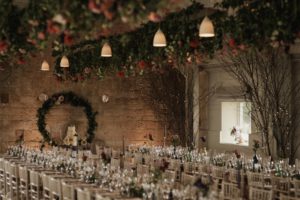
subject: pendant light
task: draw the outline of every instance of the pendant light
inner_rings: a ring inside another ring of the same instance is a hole
[[[101,57],[112,57],[112,51],[111,47],[107,41],[106,44],[105,42],[101,50]]]
[[[199,32],[199,36],[202,37],[213,37],[215,36],[214,27],[212,21],[206,16],[205,16],[200,25]]]
[[[164,34],[161,30],[160,27],[155,34],[153,40],[153,46],[156,47],[166,47],[167,45],[167,43],[166,38]]]
[[[50,69],[49,63],[45,60],[42,62],[41,69],[41,71],[49,71]]]
[[[65,68],[69,68],[69,62],[68,58],[64,55],[61,60],[60,63],[60,67]]]

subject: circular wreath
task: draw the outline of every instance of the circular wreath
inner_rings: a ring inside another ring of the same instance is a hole
[[[51,145],[56,145],[55,141],[51,138],[50,133],[46,130],[46,126],[45,119],[46,115],[49,111],[54,105],[67,104],[67,103],[73,106],[78,107],[84,107],[84,111],[87,117],[88,121],[87,137],[86,142],[91,143],[94,137],[94,131],[97,127],[97,123],[95,119],[97,112],[93,112],[92,108],[89,102],[85,99],[76,95],[75,93],[71,92],[61,92],[55,94],[43,103],[42,107],[38,109],[37,114],[38,119],[37,124],[38,128],[44,139],[44,142],[46,142]]]

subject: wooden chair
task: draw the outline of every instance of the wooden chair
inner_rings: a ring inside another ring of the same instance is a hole
[[[62,181],[62,196],[63,198],[61,199],[66,200],[73,200],[75,199],[75,195],[74,193],[72,184],[70,184],[64,181]]]
[[[19,195],[21,200],[25,199],[26,200],[30,199],[29,198],[29,181],[28,170],[26,166],[19,166],[19,178],[20,176],[19,189],[20,195]]]
[[[11,163],[10,168],[11,166],[10,172],[11,170],[11,195],[10,195],[12,199],[19,199],[19,173],[18,164],[14,163]]]
[[[92,195],[90,191],[81,189],[82,188],[76,188],[77,198],[77,200],[92,200]]]
[[[272,176],[271,179],[272,189],[274,193],[274,197],[278,199],[280,199],[279,198],[281,194],[288,195],[289,195],[290,191],[290,183],[289,178],[280,177]]]
[[[4,158],[0,158],[0,193],[3,194],[5,193],[5,162]]]
[[[195,182],[197,178],[196,176],[184,173],[182,173],[181,178],[181,183],[184,185],[193,185]]]
[[[44,173],[41,173],[41,177],[43,189],[42,188],[43,199],[46,200],[51,199],[50,185],[49,181],[50,177],[49,178],[48,174]]]
[[[176,171],[179,171],[180,169],[181,161],[176,159],[171,159],[170,158],[169,163],[168,169]]]
[[[249,200],[272,200],[273,198],[273,192],[272,190],[258,189],[259,188],[250,187],[249,192]]]
[[[56,179],[55,177],[51,177],[49,180],[49,186],[51,199],[57,200],[57,199],[61,200],[62,198],[62,192],[61,183],[61,179]]]
[[[299,200],[299,198],[295,197],[287,196],[289,195],[280,194],[280,196],[279,200]]]
[[[11,193],[11,171],[10,162],[7,160],[4,161],[5,169],[5,191],[4,195],[7,196],[9,196]]]
[[[192,173],[193,171],[193,164],[190,162],[186,162],[183,164],[184,170],[184,172],[187,173]]]
[[[229,171],[229,175],[228,180],[230,183],[238,184],[239,180],[241,184],[242,176],[242,172],[240,169],[240,173],[238,170],[234,169],[229,169],[231,170],[227,170]]]
[[[163,174],[163,178],[170,181],[174,181],[172,182],[176,181],[176,176],[177,178],[176,171],[170,170],[166,170]]]
[[[108,197],[104,197],[104,196],[100,194],[96,194],[96,200],[110,200],[112,199]]]
[[[300,180],[294,179],[293,181],[294,189],[295,197],[299,198],[300,200]]]
[[[261,173],[249,172],[248,170],[247,174],[247,178],[249,187],[261,188],[262,190],[264,187],[264,182],[265,182],[263,173]]]
[[[239,200],[241,196],[241,191],[236,184],[229,183],[225,182],[223,182],[222,185],[222,191],[220,197],[220,199],[227,200]]]
[[[149,174],[150,167],[147,165],[138,164],[137,167],[137,175],[143,176],[141,175]]]
[[[211,169],[212,170],[211,175],[216,185],[215,185],[217,190],[221,189],[222,184],[224,177],[225,169],[224,167],[212,166]]]
[[[114,158],[112,158],[111,161],[111,168],[115,169],[119,169],[120,167],[120,159]]]
[[[30,183],[30,188],[29,195],[30,193],[30,198],[36,200],[40,200],[42,195],[41,194],[40,187],[41,189],[42,184],[41,184],[39,176],[39,172],[32,170],[29,171]]]

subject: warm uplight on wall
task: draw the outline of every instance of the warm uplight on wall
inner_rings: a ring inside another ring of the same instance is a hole
[[[103,46],[101,50],[101,57],[112,57],[112,50],[110,45],[108,45],[110,44],[106,42]]]
[[[199,36],[202,37],[213,37],[215,36],[214,27],[212,21],[206,16],[205,16],[200,25],[199,32]]]
[[[158,29],[158,30],[155,34],[153,40],[153,46],[156,47],[166,47],[167,45],[167,43],[166,38],[164,34],[161,30],[162,29]]]
[[[70,65],[69,66],[69,61],[67,57],[64,55],[61,60],[60,63],[60,67],[64,68],[68,68]]]
[[[50,69],[49,63],[45,60],[42,62],[41,69],[41,71],[49,71]]]

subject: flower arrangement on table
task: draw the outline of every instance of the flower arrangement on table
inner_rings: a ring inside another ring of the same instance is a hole
[[[258,149],[260,148],[260,142],[257,140],[253,140],[253,148],[254,154],[256,154]]]

